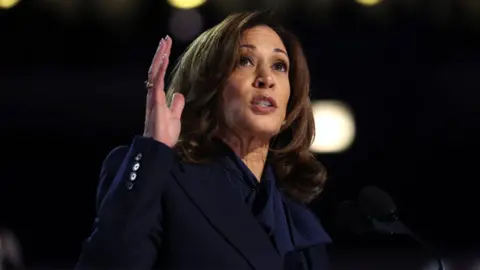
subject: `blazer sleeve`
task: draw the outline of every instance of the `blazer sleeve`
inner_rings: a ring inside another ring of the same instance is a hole
[[[157,259],[158,249],[161,243],[162,234],[161,221],[162,217],[161,202],[163,187],[171,178],[170,170],[178,160],[172,149],[167,146],[152,139],[138,136],[134,138],[130,147],[125,146],[114,149],[105,159],[101,170],[96,202],[97,210],[92,233],[83,244],[80,257],[76,266],[77,270],[90,269],[100,269],[104,270],[113,269],[152,269]]]

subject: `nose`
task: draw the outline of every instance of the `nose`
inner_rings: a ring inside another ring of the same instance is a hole
[[[259,88],[270,88],[274,87],[275,84],[273,76],[267,71],[263,71],[259,73],[254,82],[254,87]]]

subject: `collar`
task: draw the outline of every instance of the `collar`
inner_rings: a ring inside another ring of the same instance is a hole
[[[235,152],[224,142],[220,139],[216,138],[219,148],[216,159],[220,164],[222,164],[227,171],[245,180],[244,182],[252,189],[257,188],[259,184],[256,178],[247,166]],[[269,166],[267,162],[262,175],[262,181],[259,182],[263,183],[269,173]]]
[[[283,194],[281,195],[283,202],[285,206],[285,210],[290,229],[290,232],[294,248],[297,250],[320,244],[327,244],[332,242],[332,240],[321,224],[321,222],[313,212],[305,205],[294,201]],[[243,177],[246,177],[243,171],[249,171],[249,170],[244,163],[232,149],[226,144],[222,140],[218,139],[220,146],[220,150],[219,162],[224,165],[227,170]],[[262,175],[262,179],[268,176],[275,177],[272,166],[267,165]],[[259,184],[252,173],[246,182],[254,188]]]

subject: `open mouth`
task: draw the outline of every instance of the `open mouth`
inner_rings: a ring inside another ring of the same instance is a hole
[[[275,111],[277,106],[276,102],[273,98],[261,95],[257,95],[259,96],[255,96],[252,100],[252,109],[255,113],[260,114],[269,114]]]
[[[257,95],[259,96],[255,96],[252,101],[252,104],[259,107],[268,108],[276,108],[277,106],[276,102],[273,98],[261,95]]]

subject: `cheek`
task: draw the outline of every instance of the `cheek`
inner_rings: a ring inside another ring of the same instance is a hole
[[[241,111],[242,111],[242,103],[240,99],[229,99],[228,101],[224,103],[223,112],[226,118],[230,118],[229,119],[238,117],[239,116]]]
[[[242,114],[244,107],[244,103],[239,92],[234,87],[230,87],[225,89],[222,96],[222,110],[224,119],[227,126],[232,127],[238,123],[238,119]]]

